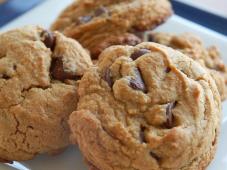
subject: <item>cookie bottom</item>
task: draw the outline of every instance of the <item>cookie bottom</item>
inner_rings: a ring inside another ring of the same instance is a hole
[[[183,168],[177,169],[180,170],[206,170],[206,169],[213,159],[214,158],[217,146],[217,144],[216,142],[214,146],[212,146],[212,148],[208,151],[210,152],[207,152],[200,157],[194,160],[190,163],[191,164]],[[85,162],[86,162],[88,166],[88,170],[101,170],[96,167],[91,163],[89,161],[85,160]],[[167,169],[170,170],[177,170],[175,169]],[[168,170],[166,169],[161,169],[164,170]]]

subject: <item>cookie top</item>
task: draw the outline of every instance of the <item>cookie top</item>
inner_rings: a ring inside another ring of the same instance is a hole
[[[67,36],[74,38],[79,41],[82,45],[90,50],[84,42],[89,40],[92,44],[92,37],[104,33],[115,34],[129,32],[133,32],[140,31],[149,30],[154,28],[165,21],[172,13],[170,2],[167,0],[142,0],[144,1],[136,0],[78,0],[65,9],[53,24],[51,28],[53,30],[57,30],[63,32]]]
[[[69,143],[68,138],[69,132],[66,120],[71,112],[76,109],[77,97],[77,87],[76,82],[83,74],[88,67],[92,65],[91,59],[86,51],[74,40],[68,38],[57,32],[49,32],[39,27],[33,26],[29,26],[16,29],[0,34],[0,158],[3,160],[25,160],[30,159],[38,153],[51,152],[66,147]]]
[[[103,50],[113,45],[129,45],[134,46],[142,42],[140,38],[133,34],[129,33],[116,33],[118,34],[113,33],[109,34],[110,33],[105,33],[101,34],[95,35],[94,36],[87,40],[83,42],[83,45],[87,48],[88,48],[93,59],[99,58],[98,57]]]
[[[196,169],[198,165],[203,168],[208,164],[210,160],[202,160],[204,164],[197,164],[197,160],[204,155],[210,155],[210,151],[213,147],[216,140],[216,131],[219,127],[220,111],[221,103],[219,94],[215,83],[208,72],[196,62],[183,54],[170,48],[154,43],[147,42],[138,45],[134,47],[130,46],[113,46],[105,50],[101,53],[98,66],[90,69],[83,77],[80,82],[78,91],[80,98],[78,104],[78,111],[71,114],[69,122],[72,133],[72,140],[78,143],[87,161],[92,165],[93,169],[106,170],[130,170],[134,169],[153,170],[183,170]]]
[[[148,41],[151,41],[166,45],[167,46],[171,47],[178,50],[197,61],[208,70],[214,79],[217,85],[219,92],[221,96],[222,100],[225,100],[227,96],[227,68],[224,63],[217,48],[214,46],[212,46],[208,48],[205,47],[201,39],[197,36],[191,33],[184,33],[177,35],[176,34],[164,33],[158,32],[160,33],[152,33],[148,35]]]

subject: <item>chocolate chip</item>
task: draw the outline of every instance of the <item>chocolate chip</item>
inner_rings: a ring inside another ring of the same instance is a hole
[[[83,24],[87,23],[92,20],[93,17],[89,15],[87,16],[82,16],[78,18],[78,24]]]
[[[144,82],[141,76],[141,74],[139,70],[140,69],[135,69],[135,78],[132,78],[130,81],[130,85],[133,89],[138,90],[140,90],[144,92],[145,94],[147,91],[147,90]]]
[[[18,70],[17,69],[17,65],[14,64],[13,67],[14,71]]]
[[[63,64],[62,57],[57,57],[59,58],[54,58],[52,61],[51,67],[50,69],[51,75],[54,79],[58,80],[63,81],[67,79],[76,80],[78,80],[80,77],[72,73],[68,72],[65,71],[63,67]]]
[[[150,155],[155,159],[158,161],[160,161],[160,157],[156,154],[154,152],[150,151]]]
[[[170,66],[169,68],[168,66],[165,71],[167,73],[169,73],[171,70]]]
[[[172,128],[173,126],[173,119],[172,108],[173,110],[176,106],[177,102],[171,102],[173,103],[169,103],[167,106],[166,111],[166,118],[167,116],[166,123],[166,127],[168,128]]]
[[[154,39],[154,38],[153,34],[149,33],[148,32],[147,37],[148,42],[155,42]]]
[[[150,53],[150,50],[146,49],[141,49],[137,51],[132,54],[131,53],[130,59],[131,57],[134,61],[135,60],[145,54]]]
[[[49,32],[51,31],[44,30],[41,34],[41,38],[46,47],[51,49],[53,51],[55,47],[56,42],[56,38],[54,34],[55,33]]]
[[[143,126],[141,126],[140,129],[139,138],[141,143],[146,143],[145,134],[145,130],[147,129]]]
[[[110,87],[114,86],[113,85],[113,81],[112,79],[111,70],[110,69],[107,69],[104,74],[103,79],[107,82]]]
[[[95,12],[96,13],[94,13],[96,17],[106,13],[108,13],[108,12],[107,8],[106,8],[102,6],[98,8]]]
[[[11,77],[5,74],[3,74],[2,77],[3,79],[8,80],[11,78]]]

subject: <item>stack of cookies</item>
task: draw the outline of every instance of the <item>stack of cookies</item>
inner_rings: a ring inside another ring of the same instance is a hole
[[[156,33],[151,31],[169,18],[173,14],[169,0],[77,0],[63,11],[48,31],[38,26],[27,26],[0,34],[0,158],[1,162],[28,160],[41,153],[57,154],[72,143],[79,147],[90,170],[204,170],[212,160],[215,154],[220,127],[221,111],[221,102],[226,99],[227,70],[216,47],[205,47],[199,37],[189,33],[177,35],[162,32]]]

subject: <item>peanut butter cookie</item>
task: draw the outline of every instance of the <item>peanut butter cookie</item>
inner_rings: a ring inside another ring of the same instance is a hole
[[[199,64],[190,58],[177,51],[159,44],[146,42],[138,45],[134,47],[130,46],[113,46],[105,50],[101,53],[98,66],[91,69],[85,73],[79,85],[78,91],[80,98],[78,104],[78,111],[72,113],[69,122],[72,133],[72,141],[77,142],[85,158],[89,162],[90,170],[196,170],[203,170],[213,158],[216,146],[219,126],[221,107],[220,97],[215,82],[207,71]]]
[[[18,29],[16,29],[0,34],[0,156],[1,160],[27,160],[32,158],[39,153],[55,153],[56,151],[66,147],[69,143],[69,128],[67,124],[67,120],[70,113],[75,110],[78,98],[77,92],[77,81],[82,76],[84,72],[92,63],[89,55],[76,41],[68,38],[57,32],[50,32],[38,27],[32,26],[29,26]]]
[[[105,36],[101,34],[110,35],[123,34],[127,32],[143,31],[152,29],[164,22],[172,13],[170,2],[167,0],[106,0],[77,0],[63,11],[56,21],[53,24],[51,28],[53,30],[57,30],[63,32],[67,36],[71,37],[77,40],[86,48],[92,51],[91,47],[100,42],[99,38]],[[93,58],[97,58],[97,55],[92,56]]]
[[[197,61],[209,71],[215,81],[222,99],[223,100],[225,100],[227,96],[227,68],[224,63],[217,48],[218,47],[213,46],[206,48],[203,44],[201,39],[197,36],[191,33],[185,33],[177,35],[172,34],[168,33],[150,33],[152,34],[148,34],[148,41],[151,41],[166,45],[167,46],[171,47],[180,51],[190,57],[196,61]]]
[[[113,45],[129,45],[134,46],[142,42],[140,38],[133,34],[129,33],[114,34],[102,33],[104,34],[95,35],[88,41],[84,42],[84,46],[86,46],[89,50],[91,54],[92,57],[93,55],[93,58],[98,58],[98,57],[102,51],[108,47],[112,46]],[[93,43],[89,42],[92,41]]]

